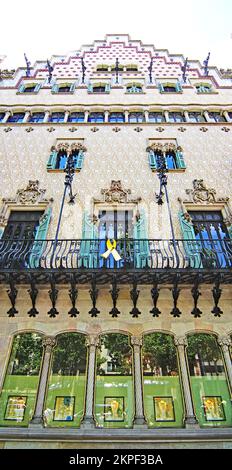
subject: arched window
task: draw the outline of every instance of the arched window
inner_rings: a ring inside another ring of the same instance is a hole
[[[97,356],[97,369],[95,399],[95,417],[98,427],[116,428],[131,427],[134,413],[134,397],[132,371],[132,351],[129,342],[129,336],[118,333],[110,333],[101,336],[101,340]]]
[[[137,112],[133,112],[135,113],[130,113],[129,115],[128,122],[133,123],[138,123],[145,122],[145,117],[143,113]]]
[[[52,365],[48,385],[45,409],[44,412],[44,419],[45,425],[57,427],[68,426],[75,427],[80,425],[84,412],[84,406],[86,382],[86,376],[87,350],[85,341],[86,336],[79,333],[64,333],[57,336],[57,345],[53,351]]]
[[[88,117],[88,122],[95,123],[104,123],[105,119],[104,113],[100,112],[96,112],[94,113],[90,113]]]
[[[49,122],[59,123],[60,122],[64,122],[64,119],[65,113],[61,112],[53,112],[55,113],[51,113],[49,118]]]
[[[68,118],[68,122],[84,122],[84,113],[82,112],[73,112],[75,113],[70,113]]]
[[[63,149],[62,149],[57,153],[56,164],[55,169],[63,170],[66,168],[68,155],[67,156],[67,151]],[[78,149],[74,149],[73,151],[72,149],[71,155],[73,156],[74,166],[75,169],[81,169],[83,164],[83,152]]]
[[[211,334],[199,333],[188,335],[188,343],[187,352],[190,375],[190,382],[192,390],[193,399],[196,415],[199,422],[200,426],[204,427],[211,426],[232,426],[232,418],[231,399],[228,387],[221,351],[217,343],[215,336]]]
[[[150,167],[153,171],[157,170],[160,166],[160,164],[164,161],[165,164],[167,169],[170,170],[181,169],[185,169],[186,167],[184,159],[183,154],[180,147],[176,148],[168,148],[168,145],[167,148],[163,150],[158,147],[153,149],[151,147],[149,150],[149,163]]]
[[[25,113],[14,113],[8,118],[7,122],[14,123],[22,123],[25,115]]]
[[[154,112],[150,112],[149,115],[149,122],[151,122],[160,123],[165,121],[164,115],[162,113]]]
[[[113,112],[115,113],[110,113],[109,118],[109,122],[117,123],[121,123],[125,122],[125,118],[124,113],[118,112]]]
[[[32,418],[35,406],[42,356],[43,349],[42,344],[42,336],[36,333],[22,333],[15,336],[13,342],[10,358],[4,382],[0,400],[0,425],[9,426],[27,426],[29,422]]]
[[[184,116],[182,113],[176,112],[169,112],[169,122],[175,122],[180,123],[185,121]]]
[[[43,112],[40,112],[36,113],[32,113],[29,118],[28,122],[33,123],[39,123],[44,121],[44,119],[45,113]]]
[[[144,401],[145,416],[150,427],[183,427],[183,406],[181,388],[176,350],[172,336],[164,333],[151,333],[144,336],[144,343],[142,351],[143,371]]]
[[[129,93],[142,93],[143,89],[142,91],[142,86],[138,84],[131,84],[126,87],[126,92]]]

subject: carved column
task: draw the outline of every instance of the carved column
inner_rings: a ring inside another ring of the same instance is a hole
[[[144,414],[143,399],[143,389],[142,378],[141,355],[141,349],[143,342],[142,337],[131,336],[131,344],[133,348],[134,372],[134,382],[135,404],[135,410],[134,427],[141,427],[146,426],[146,422]]]
[[[43,122],[45,123],[48,122],[50,114],[50,111],[46,110],[48,111],[45,111],[45,114]]]
[[[232,344],[232,342],[229,336],[224,336],[226,337],[219,337],[218,339],[218,343],[221,347],[223,352],[223,355],[226,366],[227,373],[231,389],[232,392],[232,362],[230,354],[230,348]]]
[[[89,112],[88,110],[85,110],[84,115],[84,123],[87,123],[88,122]]]
[[[68,122],[68,120],[69,114],[70,114],[68,110],[66,110],[65,113],[64,118],[64,122]]]
[[[169,122],[169,113],[166,109],[164,112],[165,121],[168,122]]]
[[[145,122],[148,123],[149,121],[149,111],[147,110],[144,111],[145,118]]]
[[[43,425],[43,411],[45,398],[46,388],[48,380],[51,360],[53,348],[55,347],[56,343],[56,339],[53,337],[45,337],[43,340],[44,353],[43,358],[40,376],[39,386],[37,396],[36,405],[33,418],[32,419],[30,425],[34,425],[36,424]]]
[[[105,123],[109,122],[109,112],[110,111],[106,110],[104,112],[104,119]]]
[[[184,111],[184,115],[185,119],[186,122],[190,122],[190,120],[189,116],[188,111]]]
[[[23,119],[22,123],[27,123],[30,115],[30,111],[26,111],[25,114],[24,118]]]
[[[9,117],[11,116],[11,112],[9,111],[8,110],[5,114],[5,115],[2,121],[0,122],[5,123],[7,122]]]
[[[179,337],[175,338],[174,342],[177,347],[179,359],[180,367],[180,373],[183,387],[183,391],[186,411],[185,424],[186,428],[196,426],[194,427],[199,427],[194,411],[191,391],[189,379],[187,366],[185,349],[187,345],[187,339],[184,335],[183,337]]]
[[[206,120],[206,122],[212,122],[212,121],[209,116],[208,111],[204,111],[203,114]]]
[[[224,111],[222,114],[225,118],[227,122],[231,122],[232,120],[229,115],[228,112],[229,111]]]
[[[129,111],[127,110],[124,111],[125,119],[125,123],[128,123],[129,121]]]
[[[94,397],[95,375],[96,353],[99,342],[99,336],[90,335],[86,340],[86,344],[89,350],[88,359],[87,383],[86,386],[86,397],[85,412],[83,421],[80,428],[95,428],[94,413]]]

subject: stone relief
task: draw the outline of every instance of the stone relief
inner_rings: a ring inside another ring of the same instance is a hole
[[[212,188],[208,188],[206,184],[203,179],[197,180],[199,179],[195,179],[193,182],[193,189],[185,189],[186,193],[189,197],[189,202],[205,204],[211,204],[219,202],[227,202],[229,198],[219,198],[221,199],[216,198],[216,190]]]
[[[176,145],[172,143],[167,143],[163,144],[159,142],[153,142],[148,148],[147,146],[147,151],[159,151],[164,153],[169,151],[176,152],[181,152],[183,151],[182,147]]]
[[[128,197],[131,193],[131,189],[123,189],[122,186],[121,180],[113,180],[112,179],[111,184],[109,189],[102,189],[100,194],[104,195],[102,199],[94,199],[94,202],[100,203],[104,202],[105,203],[125,203],[137,203],[141,201],[141,198],[132,199]]]
[[[44,195],[46,191],[45,189],[40,189],[39,186],[39,181],[37,180],[34,181],[30,180],[26,188],[24,189],[19,189],[16,194],[16,202],[20,203],[21,204],[35,204],[41,201],[41,199],[44,199]]]
[[[54,146],[52,146],[51,151],[57,151],[55,152],[64,151],[70,153],[73,151],[77,150],[81,150],[82,152],[86,152],[87,150],[85,146],[82,143],[78,142],[74,142],[70,143],[66,142],[61,142],[59,143],[58,143]]]

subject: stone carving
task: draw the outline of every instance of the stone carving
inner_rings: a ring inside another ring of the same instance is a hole
[[[55,128],[54,127],[51,127],[47,128],[47,131],[50,132],[50,133],[55,131]]]
[[[203,179],[198,180],[196,178],[193,182],[193,189],[186,189],[186,194],[190,197],[190,201],[196,203],[205,203],[209,204],[217,202],[216,199],[215,195],[216,193],[215,189],[211,188],[208,188]]]
[[[142,347],[143,343],[143,338],[140,336],[136,337],[138,336],[132,336],[131,339],[131,345],[133,346],[137,346]]]
[[[230,132],[230,128],[226,127],[222,127],[221,130],[227,133],[228,132]]]
[[[187,338],[185,336],[181,336],[179,337],[175,337],[174,339],[174,343],[177,347],[180,346],[184,347],[187,346],[188,342],[187,344]]]
[[[9,69],[3,69],[5,70],[0,70],[0,80],[2,80],[13,79],[15,71],[15,69],[7,70]]]
[[[51,352],[54,347],[55,347],[56,343],[56,338],[52,337],[48,337],[50,336],[46,337],[45,337],[42,342],[43,347],[44,347],[46,352]]]
[[[205,132],[209,131],[207,130],[209,129],[205,127],[201,127],[200,130],[200,131]]]
[[[39,189],[39,181],[37,180],[34,181],[30,180],[26,188],[24,189],[19,189],[16,194],[19,203],[24,204],[34,204],[39,202],[43,197],[46,191],[45,189]]]
[[[163,153],[168,152],[181,152],[183,151],[182,147],[176,145],[172,143],[167,143],[163,144],[159,142],[155,142],[148,147],[147,148],[147,152],[152,151],[156,152],[159,151]]]
[[[12,128],[10,127],[6,127],[8,128],[4,128],[4,132],[8,133],[8,132],[12,131]]]
[[[73,151],[77,151],[81,150],[82,152],[86,152],[87,150],[85,146],[82,143],[78,142],[74,142],[70,143],[66,142],[61,142],[51,148],[51,151],[55,151],[58,152],[63,151],[69,153],[70,153]]]
[[[230,337],[224,336],[226,337],[219,337],[218,339],[218,343],[224,350],[224,348],[227,349],[232,345],[232,341],[231,341]]]
[[[128,198],[128,195],[132,194],[130,189],[123,190],[125,189],[122,188],[122,184],[120,180],[113,180],[112,179],[111,184],[109,189],[103,189],[102,188],[101,193],[103,196],[103,200],[94,199],[94,202],[117,203],[137,203],[141,201],[141,198],[133,199]]]
[[[158,127],[157,129],[156,127],[156,131],[161,132],[163,132],[165,129],[162,127]]]
[[[99,344],[99,336],[93,335],[91,335],[86,338],[86,346],[89,347],[97,347]]]

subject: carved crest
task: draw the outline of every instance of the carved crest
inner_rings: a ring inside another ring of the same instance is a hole
[[[168,152],[181,152],[183,151],[182,147],[176,145],[172,143],[167,143],[163,144],[160,142],[155,142],[151,144],[147,149],[148,153],[149,151],[153,151],[155,152],[159,151],[163,153]]]
[[[212,188],[208,188],[206,184],[203,179],[197,180],[196,178],[193,182],[193,189],[186,189],[186,193],[189,197],[189,202],[205,204],[210,204],[214,203],[218,201],[216,198],[216,190]],[[219,200],[222,201],[222,199]]]
[[[45,189],[40,189],[39,186],[39,181],[37,180],[34,181],[30,180],[26,188],[24,189],[19,189],[16,194],[16,198],[18,203],[23,204],[35,204],[41,201],[44,197],[44,195],[46,191]]]
[[[137,203],[142,200],[140,199],[142,198],[132,199],[128,197],[131,193],[131,189],[123,189],[122,186],[121,180],[113,180],[112,179],[111,184],[109,189],[103,189],[102,188],[101,193],[104,197],[100,200],[94,199],[94,202],[116,203]]]
[[[61,142],[57,144],[58,145],[52,147],[51,150],[51,151],[55,151],[60,152],[58,151],[63,151],[67,152],[67,154],[72,152],[73,151],[77,151],[81,150],[82,152],[86,152],[87,150],[85,146],[82,143],[78,142],[74,142],[70,143],[66,142]]]

